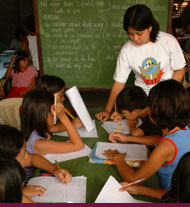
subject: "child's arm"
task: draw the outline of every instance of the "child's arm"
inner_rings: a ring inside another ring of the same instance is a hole
[[[37,140],[34,144],[34,149],[35,153],[39,154],[54,153],[63,153],[81,150],[84,146],[84,144],[80,136],[75,128],[67,116],[64,111],[64,107],[62,104],[58,103],[57,104],[53,106],[54,108],[54,111],[52,107],[51,112],[53,114],[55,109],[56,110],[56,115],[61,122],[64,126],[67,131],[70,140],[69,142],[61,141],[56,141],[52,140],[42,139]]]
[[[47,190],[41,186],[33,185],[28,185],[24,187],[23,190],[23,194],[28,197],[30,198],[36,195],[42,196]]]
[[[30,198],[23,194],[22,195],[22,203],[36,203],[34,202],[30,199]]]
[[[29,43],[27,37],[26,37],[23,42],[21,49],[22,50],[26,50],[29,45]]]
[[[147,161],[137,170],[136,171],[125,162],[125,158],[126,154],[124,153],[120,153],[116,150],[108,150],[104,152],[104,155],[116,163],[116,166],[119,172],[119,173],[123,179],[124,180],[128,182],[132,182],[141,178],[145,178],[147,179],[155,173],[162,165],[165,161],[171,161],[175,153],[175,147],[167,140],[162,140],[157,146],[150,155]]]
[[[144,133],[142,129],[136,127],[138,122],[136,121],[138,120],[127,120],[127,124],[129,128],[130,134],[134,136],[144,136]]]
[[[24,95],[33,88],[34,88],[34,87],[36,83],[36,79],[35,75],[32,79],[31,83],[28,87],[26,91],[20,92],[19,95],[22,96]]]
[[[66,183],[70,182],[71,178],[71,175],[67,170],[63,169],[59,170],[56,165],[54,165],[46,159],[40,155],[36,154],[28,154],[27,159],[25,162],[25,167],[27,166],[31,166],[45,170],[51,173],[61,180],[61,181]]]
[[[117,132],[111,132],[109,136],[109,140],[114,143],[118,143],[116,142],[119,141],[123,143],[128,143],[128,142],[144,144],[151,146],[155,146],[155,145],[160,138],[162,138],[162,136],[155,135],[143,136],[133,136]]]
[[[10,63],[6,72],[5,77],[7,79],[11,78],[11,73],[12,67],[16,59],[16,55],[15,54],[12,58]]]
[[[161,199],[162,198],[164,194],[168,192],[169,191],[165,189],[153,188],[141,185],[131,185],[131,186],[120,188],[120,192],[127,191],[131,194],[137,194],[144,195],[152,197],[159,199]],[[129,183],[127,182],[122,182],[121,185],[125,185]]]

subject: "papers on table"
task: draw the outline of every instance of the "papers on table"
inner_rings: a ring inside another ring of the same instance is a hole
[[[108,158],[103,155],[104,151],[109,149],[116,150],[117,150],[122,153],[126,152],[127,154],[126,158],[125,159],[126,161],[143,160],[147,160],[146,147],[145,145],[137,144],[127,144],[113,143],[101,142],[97,142],[97,146],[95,155],[100,158],[104,159]]]
[[[79,92],[77,87],[75,86],[65,92],[75,111],[85,127],[88,133],[89,132],[94,128],[94,125],[90,116],[87,109],[81,96]]]
[[[50,161],[50,162],[55,163],[55,159],[56,160],[59,162],[69,160],[75,159],[80,157],[89,156],[90,156],[92,150],[86,145],[85,146],[82,150],[74,152],[70,152],[61,154],[44,154],[43,157],[44,157]]]
[[[92,120],[94,127],[94,129],[93,129],[89,132],[88,133],[85,127],[78,128],[77,130],[81,137],[84,138],[89,137],[93,138],[97,138],[98,136],[96,127],[95,120]],[[65,130],[64,132],[53,133],[53,135],[64,136],[68,136],[68,134]]]
[[[121,128],[120,126],[119,132],[126,134],[127,134],[131,133],[129,132],[129,128],[126,122],[126,119],[121,120],[120,122],[108,121],[103,122],[102,126],[108,133],[115,132],[116,132],[119,124],[121,123]],[[142,120],[140,119],[138,119],[138,125],[136,126],[140,126],[142,122]]]
[[[38,185],[43,187],[47,189],[47,191],[41,196],[36,196],[32,197],[32,200],[36,202],[47,203],[56,203],[60,202],[75,203],[85,203],[86,201],[86,177],[82,176],[76,177],[72,177],[71,182],[66,184],[62,183],[58,178],[49,176],[43,176],[39,177],[35,177],[29,180],[28,185]]]
[[[137,200],[132,197],[127,191],[121,192],[118,190],[122,187],[121,186],[114,177],[110,176],[106,183],[99,194],[96,200],[95,199],[95,203],[146,203],[143,201]]]

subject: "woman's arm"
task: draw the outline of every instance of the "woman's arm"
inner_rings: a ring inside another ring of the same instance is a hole
[[[174,79],[180,82],[181,82],[184,76],[185,70],[185,68],[181,68],[183,69],[175,70],[173,74],[172,79]]]
[[[27,37],[26,37],[23,42],[21,49],[22,50],[26,50],[28,48],[29,44]]]
[[[124,88],[125,84],[126,83],[122,83],[120,82],[114,81],[114,83],[111,90],[106,106],[103,112],[98,112],[100,113],[96,114],[95,115],[98,120],[105,121],[109,118],[109,114],[110,114],[113,107],[114,103],[116,100],[117,96],[121,91]]]

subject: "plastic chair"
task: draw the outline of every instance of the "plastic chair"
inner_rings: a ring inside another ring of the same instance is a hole
[[[23,98],[6,98],[8,99],[1,100],[0,103],[0,122],[3,124],[5,124],[16,128],[20,130],[20,107],[22,104]]]

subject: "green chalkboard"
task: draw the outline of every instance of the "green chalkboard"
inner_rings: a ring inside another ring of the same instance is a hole
[[[160,24],[161,31],[167,31],[168,25],[168,19],[170,4],[170,0],[33,0],[36,10],[37,22],[39,30],[43,68],[44,74],[49,74],[58,76],[64,79],[68,87],[70,86],[76,85],[80,87],[108,87],[112,86],[113,80],[113,74],[115,70],[116,62],[118,54],[122,46],[128,39],[127,33],[123,30],[123,17],[126,10],[129,6],[139,3],[144,4],[150,7],[155,17]]]

